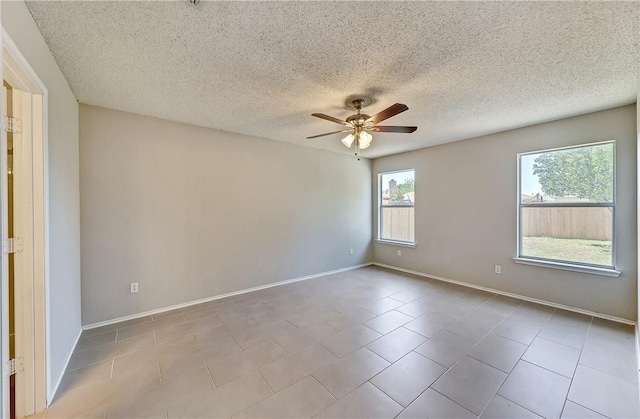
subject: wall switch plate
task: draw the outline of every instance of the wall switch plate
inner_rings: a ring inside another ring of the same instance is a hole
[[[350,248],[349,251],[349,255],[353,255],[354,253],[352,248]]]
[[[400,256],[402,255],[400,254],[402,254],[400,249],[397,250],[397,255]]]
[[[138,293],[139,289],[139,285],[136,281],[136,283],[131,283],[130,286],[130,293]]]
[[[501,274],[501,266],[499,265],[495,265],[495,273],[497,274]]]

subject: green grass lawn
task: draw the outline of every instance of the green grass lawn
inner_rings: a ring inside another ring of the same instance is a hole
[[[523,241],[522,256],[564,260],[568,261],[611,266],[612,260],[611,241],[590,240],[578,239],[568,239],[548,237],[523,237]]]

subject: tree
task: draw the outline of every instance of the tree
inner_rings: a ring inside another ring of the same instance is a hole
[[[537,176],[543,192],[548,195],[556,197],[566,197],[571,196],[596,202],[613,202],[613,144],[604,144],[602,145],[556,151],[542,154],[534,159],[533,172]]]
[[[412,179],[406,179],[404,183],[397,185],[397,195],[402,197],[403,196],[408,193],[414,191],[414,179],[410,178]]]
[[[414,191],[414,179],[407,179],[401,184],[397,185],[395,195],[391,197],[391,200],[398,203],[404,203],[404,196],[408,193]]]

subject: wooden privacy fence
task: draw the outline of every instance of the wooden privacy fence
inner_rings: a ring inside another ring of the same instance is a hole
[[[540,207],[534,208],[525,206],[522,210],[521,224],[523,236],[585,239],[594,240],[612,240],[612,209],[604,207]]]
[[[415,242],[415,226],[414,207],[382,207],[381,215],[382,221],[381,228],[382,226],[382,238],[387,239],[411,242]]]
[[[566,238],[612,241],[612,212],[610,208],[600,207],[539,207],[533,208],[527,207],[522,209],[522,228],[523,236]],[[383,207],[381,216],[382,220],[382,237],[388,239],[413,242],[415,237],[414,207]]]

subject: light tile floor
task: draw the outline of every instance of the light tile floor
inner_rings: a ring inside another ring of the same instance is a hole
[[[638,418],[638,384],[633,327],[459,286],[373,267],[369,267],[276,287],[85,331],[73,356],[53,405],[39,416],[48,418],[219,417],[324,417],[409,418],[434,417],[450,418],[601,417]]]

